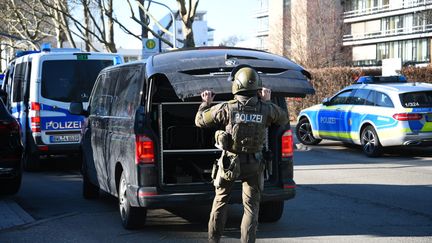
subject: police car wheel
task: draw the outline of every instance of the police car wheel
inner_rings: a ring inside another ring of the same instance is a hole
[[[284,208],[284,201],[271,201],[269,202],[264,202],[260,204],[259,218],[259,222],[266,223],[275,222],[279,220],[282,217]]]
[[[321,139],[317,139],[313,136],[312,131],[311,125],[308,119],[306,118],[301,118],[296,127],[296,136],[298,140],[302,143],[306,145],[314,145],[318,144],[322,141]]]
[[[376,157],[380,155],[382,151],[382,147],[379,140],[378,136],[375,130],[372,126],[369,125],[362,130],[361,135],[361,143],[363,152],[369,157]]]
[[[143,226],[145,222],[147,213],[147,208],[133,207],[131,206],[127,196],[127,184],[126,177],[123,171],[118,186],[118,191],[119,209],[123,227],[127,229],[135,229],[139,228]]]

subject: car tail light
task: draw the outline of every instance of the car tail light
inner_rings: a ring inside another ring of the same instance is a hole
[[[32,113],[28,115],[30,115],[31,128],[32,132],[41,132],[41,128],[40,126],[41,122],[40,115],[40,111],[41,107],[39,103],[35,102],[31,102],[31,109]]]
[[[37,146],[38,150],[43,151],[48,151],[49,149],[50,148],[46,145],[41,145]]]
[[[393,118],[400,121],[419,120],[421,120],[423,116],[421,115],[423,114],[411,113],[398,113],[393,115]]]
[[[293,150],[294,152],[293,145],[293,139],[292,132],[291,130],[287,130],[283,133],[281,141],[282,147],[281,155],[282,153],[282,158],[287,158],[293,156]]]
[[[155,162],[154,143],[150,138],[144,135],[137,135],[136,138],[135,148],[136,150],[136,164],[151,164]]]
[[[20,125],[18,121],[15,120],[11,122],[0,122],[0,132],[5,133],[12,132],[19,133],[20,131]]]

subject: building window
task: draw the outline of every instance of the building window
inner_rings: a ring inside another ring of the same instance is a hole
[[[415,40],[397,41],[393,42],[381,43],[377,44],[377,60],[380,60],[390,58],[400,58],[404,64],[411,63],[424,63],[430,61],[430,41],[427,39],[417,39]]]
[[[257,27],[258,31],[268,31],[269,29],[269,17],[267,16],[263,16],[265,17],[261,17],[257,19],[258,23],[257,22]]]
[[[260,0],[259,3],[259,9],[268,9],[269,4],[269,0]]]

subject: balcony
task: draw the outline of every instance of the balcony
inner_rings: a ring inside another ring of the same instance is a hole
[[[432,4],[432,0],[403,0],[401,3],[397,4],[390,4],[372,7],[370,8],[365,8],[348,11],[343,14],[344,19],[353,18],[366,15],[371,15],[380,13],[384,12],[400,10],[414,8],[424,6],[431,4]]]
[[[427,24],[429,25],[424,25],[400,28],[371,32],[352,34],[344,35],[343,38],[344,45],[356,44],[352,42],[361,41],[363,42],[361,44],[373,43],[385,41],[388,41],[388,38],[395,37],[401,37],[401,39],[406,39],[401,36],[409,36],[416,35],[420,35],[426,32],[429,36],[432,35],[432,24]],[[417,37],[422,37],[421,35]],[[361,43],[356,43],[359,44]]]

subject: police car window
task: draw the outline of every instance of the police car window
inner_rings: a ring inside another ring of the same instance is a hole
[[[65,102],[87,102],[91,91],[97,76],[102,69],[113,64],[112,60],[51,60],[47,61],[44,61],[42,66],[41,93],[44,98]]]
[[[428,108],[432,107],[432,91],[423,91],[421,92],[414,92],[401,94],[400,97],[401,102],[402,106],[407,108],[420,107],[426,108],[427,106]]]
[[[373,90],[371,90],[366,98],[365,105],[375,106],[375,100],[376,92]]]
[[[377,92],[376,99],[376,105],[382,107],[394,107],[393,102],[392,102],[390,97],[387,95],[381,92]]]
[[[333,98],[332,97],[331,104],[332,105],[338,105],[343,104],[347,104],[351,101],[347,98],[349,98],[352,92],[352,90],[348,90],[339,94]]]
[[[371,91],[367,89],[357,89],[354,94],[352,98],[352,104],[361,105],[373,105],[373,103],[372,103],[367,99]]]

